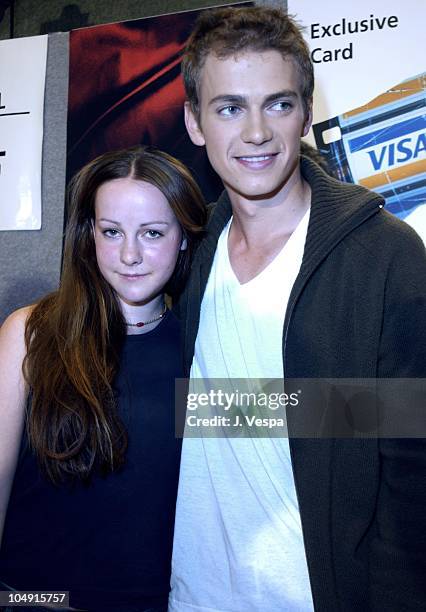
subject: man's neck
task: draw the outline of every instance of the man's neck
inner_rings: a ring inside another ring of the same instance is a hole
[[[283,187],[275,194],[270,194],[262,199],[250,199],[238,193],[228,191],[233,211],[232,242],[244,243],[246,249],[257,248],[258,245],[265,245],[265,236],[268,242],[280,241],[281,236],[284,243],[293,232],[309,208],[311,200],[311,191],[309,185],[302,179],[299,164]]]

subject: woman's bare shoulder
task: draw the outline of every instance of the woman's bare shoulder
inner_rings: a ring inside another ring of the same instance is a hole
[[[0,357],[3,367],[6,361],[18,363],[22,363],[25,356],[26,349],[25,344],[25,328],[28,318],[34,309],[34,305],[30,305],[18,309],[10,314],[3,323],[0,328]]]
[[[21,334],[25,331],[25,327],[26,323],[34,308],[34,305],[29,305],[18,309],[14,311],[8,316],[0,327],[0,334]]]

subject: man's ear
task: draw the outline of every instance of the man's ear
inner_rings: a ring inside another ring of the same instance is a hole
[[[205,140],[204,138],[196,116],[193,111],[192,107],[187,100],[184,105],[184,111],[185,123],[187,131],[191,140],[195,145],[200,146],[205,146]]]
[[[308,133],[310,129],[312,122],[313,118],[312,107],[312,99],[309,103],[308,110],[303,128],[302,135],[302,136],[306,136]]]

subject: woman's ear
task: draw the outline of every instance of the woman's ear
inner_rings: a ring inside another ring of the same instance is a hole
[[[183,234],[181,242],[180,249],[182,251],[187,249],[187,239],[185,235]]]

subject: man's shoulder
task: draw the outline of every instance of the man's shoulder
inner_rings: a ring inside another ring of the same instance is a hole
[[[357,241],[368,241],[368,244],[374,245],[374,249],[377,254],[384,250],[393,252],[398,251],[402,251],[407,255],[411,253],[415,253],[424,258],[426,255],[425,246],[422,239],[413,228],[404,221],[398,218],[384,209],[381,209],[378,213],[371,218],[368,223],[361,225],[356,234]]]
[[[313,205],[318,202],[322,205],[327,204],[335,204],[343,209],[350,210],[355,209],[360,206],[372,204],[384,204],[383,198],[378,194],[369,190],[361,185],[350,182],[344,182],[336,178],[328,173],[314,161],[304,156],[300,157],[300,167],[302,176],[311,188]]]
[[[385,201],[381,195],[358,184],[342,182],[326,174],[323,169],[310,159],[302,158],[301,163],[302,174],[311,186],[312,194],[312,206],[315,211],[315,218],[326,218],[328,226],[332,225],[336,228],[350,228],[349,236],[361,243],[377,254],[381,251],[394,251],[403,248],[416,251],[419,255],[424,254],[424,245],[422,240],[411,226],[385,210]]]
[[[202,241],[203,245],[212,241],[216,241],[221,232],[228,222],[232,215],[232,206],[226,190],[224,190],[219,197],[217,201],[209,203],[207,206],[208,219],[206,227],[206,234]]]
[[[207,206],[208,218],[210,219],[216,210],[222,210],[229,212],[232,208],[229,196],[226,190],[223,190],[216,201],[210,202]]]
[[[213,214],[218,203],[218,201],[213,201],[215,202],[209,202],[211,203],[207,204],[207,217],[208,221],[210,220]]]

